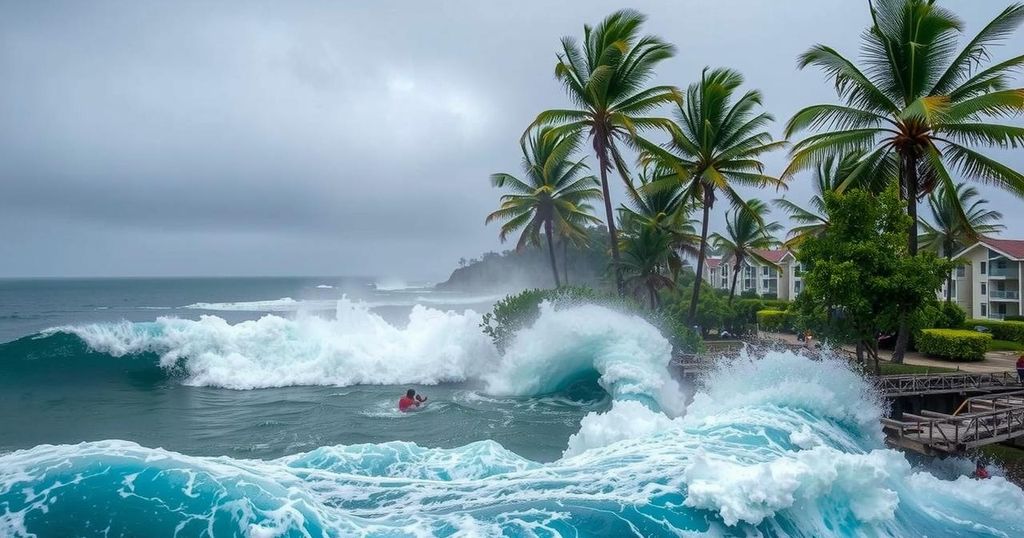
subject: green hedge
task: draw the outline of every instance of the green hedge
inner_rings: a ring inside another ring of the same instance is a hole
[[[761,330],[772,332],[791,331],[795,320],[795,315],[791,312],[779,310],[761,310],[756,313],[756,318]]]
[[[1009,315],[1004,318],[1006,322],[1007,321],[1024,321],[1024,316],[1014,315]]]
[[[923,329],[917,338],[917,346],[918,350],[928,355],[956,361],[978,361],[983,360],[989,343],[993,338],[990,334],[967,330],[943,329]]]
[[[1004,321],[981,319],[968,319],[964,324],[964,329],[973,331],[978,326],[987,328],[995,339],[1012,341],[1020,343],[1024,343],[1024,322],[1018,321]]]

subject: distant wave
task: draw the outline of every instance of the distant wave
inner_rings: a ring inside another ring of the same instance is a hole
[[[334,287],[335,286],[324,284],[320,284],[316,286],[314,286],[318,289],[333,289]]]
[[[296,300],[290,297],[285,297],[280,299],[251,301],[229,302],[200,302],[187,305],[180,308],[192,310],[249,312],[287,312],[310,311],[333,311],[339,306],[339,299],[318,299]],[[413,306],[418,304],[433,305],[448,305],[453,306],[487,304],[499,300],[501,296],[490,295],[484,296],[465,296],[445,294],[424,294],[415,296],[409,295],[387,295],[359,301],[363,305],[371,308],[387,306]]]

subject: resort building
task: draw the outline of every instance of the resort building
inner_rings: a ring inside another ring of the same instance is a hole
[[[772,250],[758,250],[757,254],[772,264],[767,264],[749,257],[745,258],[739,269],[740,273],[736,285],[736,295],[746,292],[753,292],[762,297],[791,300],[802,291],[801,266],[791,251],[784,249],[774,249]],[[732,284],[734,260],[731,256],[724,258],[708,258],[706,261],[707,269],[703,275],[708,284],[717,289],[729,290]]]
[[[1024,240],[995,239],[986,237],[962,251],[954,257],[954,261],[960,263],[953,271],[952,300],[966,311],[969,318],[1003,319],[1007,316],[1019,316],[1024,310],[1022,295],[1021,263],[1024,259]],[[941,296],[946,297],[944,288]]]

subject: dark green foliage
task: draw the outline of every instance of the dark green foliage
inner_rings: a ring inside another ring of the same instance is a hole
[[[1004,318],[1004,321],[1024,321],[1024,316],[1010,315],[1009,315]]]
[[[895,332],[901,314],[912,314],[935,301],[935,294],[952,265],[928,252],[913,257],[908,255],[906,232],[912,222],[906,214],[896,188],[892,188],[877,196],[855,188],[843,194],[826,193],[825,202],[830,224],[819,236],[806,238],[798,256],[804,267],[803,279],[805,288],[797,300],[802,321],[827,339],[843,343],[856,342],[877,357],[877,335]]]
[[[977,327],[983,327],[987,329],[995,339],[1024,343],[1024,322],[1018,321],[1002,321],[982,319],[968,319],[962,325],[964,329],[973,330]]]
[[[984,359],[984,355],[992,338],[989,334],[972,331],[951,329],[924,329],[917,337],[917,347],[922,353],[941,358],[956,361],[979,361]]]
[[[756,313],[757,322],[761,329],[770,332],[789,332],[793,330],[796,317],[794,313],[778,310],[761,310]]]
[[[540,304],[545,301],[550,302],[556,309],[572,307],[583,303],[600,305],[619,311],[637,315],[659,328],[673,346],[676,353],[682,353],[699,351],[701,346],[699,337],[683,323],[683,318],[670,312],[652,312],[633,299],[624,298],[585,287],[564,287],[556,289],[538,289],[526,290],[515,295],[509,295],[495,304],[492,312],[484,315],[481,324],[482,331],[490,336],[500,351],[504,352],[518,331],[535,323],[540,315]]]

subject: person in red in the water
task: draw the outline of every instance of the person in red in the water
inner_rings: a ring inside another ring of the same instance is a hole
[[[1016,362],[1016,368],[1018,375],[1020,384],[1024,384],[1024,354],[1022,354]]]
[[[408,389],[406,395],[399,400],[398,405],[399,411],[404,412],[415,410],[426,403],[427,398],[417,395],[416,394],[414,389]]]
[[[983,462],[979,460],[976,465],[976,469],[972,475],[972,478],[979,479],[987,479],[991,477],[986,467]]]

